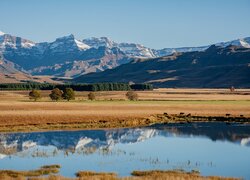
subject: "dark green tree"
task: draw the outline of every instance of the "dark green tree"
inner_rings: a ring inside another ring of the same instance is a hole
[[[40,91],[36,90],[33,90],[29,92],[29,99],[31,99],[35,101],[36,101],[41,98],[41,94]]]
[[[56,88],[52,90],[50,96],[49,94],[50,98],[54,101],[57,101],[61,99],[62,99],[62,94],[63,94],[61,90],[57,88]]]
[[[63,92],[62,97],[68,101],[70,100],[74,100],[75,98],[75,93],[73,89],[71,88],[65,88]]]

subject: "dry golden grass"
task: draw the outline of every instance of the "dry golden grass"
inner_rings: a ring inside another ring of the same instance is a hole
[[[30,180],[153,180],[151,179],[160,180],[240,180],[240,178],[221,177],[217,176],[201,176],[199,173],[195,172],[187,172],[179,170],[170,170],[166,171],[158,170],[154,170],[152,171],[136,171],[132,172],[132,176],[130,177],[118,177],[117,174],[113,173],[98,172],[82,171],[81,171],[77,173],[76,172],[77,178],[67,178],[60,176],[51,175],[47,177],[37,177],[27,178]],[[6,175],[4,176],[0,176],[0,177],[5,178],[2,180],[9,180],[10,176]],[[23,180],[25,176],[19,176],[18,178]]]
[[[250,89],[238,89],[232,94],[229,89],[170,89],[172,88],[167,89],[161,88],[163,89],[156,89],[153,91],[139,91],[137,92],[139,96],[140,100],[250,100]],[[12,100],[13,101],[28,101],[28,91],[0,91],[0,97],[1,97],[0,101],[4,101],[4,100],[8,101]],[[125,97],[126,92],[122,91],[110,91],[108,92],[103,91],[99,92],[95,92],[97,100],[126,100],[126,95]],[[90,92],[76,92],[76,100],[87,100],[87,94]],[[42,95],[43,97],[42,101],[50,101],[48,96],[51,91],[42,91]]]
[[[0,82],[3,83],[20,83],[20,81],[24,81],[27,80],[31,81],[32,80],[32,76],[29,75],[24,73],[17,72],[17,73],[8,74],[0,73]]]
[[[76,173],[76,176],[81,180],[89,180],[89,179],[93,180],[91,179],[96,180],[102,179],[109,180],[117,180],[118,178],[117,174],[115,173],[104,172],[100,172],[84,171],[80,171]]]
[[[199,174],[200,173],[195,171],[191,172],[187,172],[180,170],[169,170],[165,171],[161,170],[154,170],[150,171],[134,171],[133,170],[132,175],[138,178],[131,177],[133,178],[129,178],[129,180],[134,180],[139,179],[148,180],[152,179],[161,180],[238,180],[241,178],[231,178],[215,176],[202,176]]]
[[[9,74],[0,73],[0,82],[3,83],[19,83],[27,81],[30,81],[42,83],[46,82],[49,83],[55,83],[59,84],[63,82],[54,80],[52,79],[55,77],[51,76],[31,76],[31,75],[19,72],[15,73]]]
[[[0,179],[24,179],[24,177],[32,177],[37,176],[35,177],[46,175],[55,174],[59,172],[60,166],[61,165],[49,165],[45,166],[42,166],[40,169],[27,171],[23,171],[7,170],[0,170]]]
[[[180,112],[189,113],[193,115],[210,116],[225,116],[225,114],[230,114],[234,116],[244,115],[246,117],[250,117],[250,99],[249,90],[243,90],[236,92],[239,94],[229,94],[229,90],[189,89],[159,89],[161,90],[138,92],[140,101],[132,102],[125,100],[125,92],[96,92],[97,101],[86,101],[88,92],[76,92],[76,101],[68,102],[64,101],[58,102],[51,102],[48,97],[49,91],[42,91],[43,98],[38,102],[33,102],[28,99],[28,91],[0,91],[0,131],[18,131],[29,130],[36,131],[50,129],[63,129],[80,128],[80,129],[101,127],[106,128],[145,125],[143,120],[157,114],[161,114],[165,113],[172,114],[179,114]],[[96,124],[106,121],[105,125],[96,126]],[[214,99],[221,99],[219,100],[212,100]]]
[[[47,177],[29,177],[28,180],[77,180],[74,178],[68,178],[56,175],[51,175]],[[7,180],[9,180],[8,178]]]

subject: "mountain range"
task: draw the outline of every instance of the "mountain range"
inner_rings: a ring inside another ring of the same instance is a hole
[[[145,83],[149,83],[154,84],[154,87],[179,87],[183,88],[187,87],[196,88],[222,88],[234,86],[244,88],[250,87],[250,48],[246,48],[239,46],[230,46],[224,47],[213,45],[204,51],[185,52],[183,53],[178,52],[167,56],[150,59],[145,59],[139,58],[135,59],[129,63],[120,66],[116,68],[97,73],[91,73],[75,78],[74,81],[77,82],[93,83],[100,82],[122,82]]]
[[[146,47],[140,44],[130,43],[117,43],[106,37],[95,38],[95,37],[79,40],[75,38],[72,34],[67,36],[61,37],[52,42],[48,42],[36,43],[30,40],[4,33],[0,31],[0,80],[3,82],[20,82],[41,80],[40,76],[59,77],[76,78],[76,82],[91,82],[92,73],[97,73],[96,75],[106,75],[107,72],[114,72],[109,70],[124,64],[130,64],[138,61],[153,60],[162,57],[186,53],[193,52],[203,52],[209,49],[210,45],[206,46],[194,47],[170,48],[159,49],[159,50]],[[232,45],[247,49],[250,48],[250,37],[231,41],[214,44],[216,47],[225,48]],[[123,79],[115,79],[120,82],[127,80],[138,82],[150,82],[154,79],[155,73],[149,73],[153,78],[144,78],[145,80],[138,78],[138,80],[122,78]],[[152,72],[157,70],[157,68],[153,69],[147,69]],[[107,81],[108,79],[103,78],[103,81]],[[106,72],[103,74],[99,72],[105,71]],[[97,80],[93,79],[93,83]],[[166,79],[167,77],[161,77]]]

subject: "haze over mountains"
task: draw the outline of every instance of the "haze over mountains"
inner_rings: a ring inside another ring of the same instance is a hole
[[[157,80],[156,74],[159,76],[159,69],[162,73],[161,67],[153,67],[149,69],[151,78],[140,78],[141,76],[130,78],[126,78],[122,77],[117,73],[114,78],[108,73],[110,73],[118,70],[110,71],[108,69],[118,68],[120,70],[118,66],[125,64],[122,68],[127,67],[129,68],[123,71],[122,75],[127,77],[130,72],[133,65],[145,59],[153,59],[149,62],[151,63],[159,61],[159,57],[168,56],[174,53],[174,59],[179,59],[179,57],[186,56],[190,58],[178,65],[177,69],[172,69],[170,67],[166,67],[165,71],[176,71],[181,68],[187,68],[185,64],[196,59],[199,59],[198,64],[208,58],[208,54],[211,59],[212,55],[206,52],[210,46],[173,48],[167,48],[158,50],[149,48],[139,44],[131,43],[117,43],[106,37],[96,38],[89,38],[81,40],[76,39],[72,34],[68,36],[58,38],[53,42],[47,42],[37,43],[23,38],[0,32],[0,77],[7,77],[11,74],[20,74],[31,78],[26,81],[32,81],[32,75],[48,75],[58,77],[68,77],[73,78],[78,77],[75,82],[96,82],[99,77],[98,82],[103,81],[117,81],[122,82],[126,81],[141,82],[149,82],[162,86],[168,85]],[[250,63],[248,53],[246,53],[247,49],[250,48],[250,37],[216,44],[216,47],[226,48],[231,45],[237,46],[242,48],[234,48],[233,51],[237,51],[237,60],[236,65],[242,64],[242,60],[246,63]],[[140,69],[136,68],[137,73],[142,73],[145,68],[141,67]],[[163,75],[160,79],[176,78],[177,76],[171,77]],[[205,54],[207,56],[200,60],[200,56]],[[94,72],[101,72],[106,71],[102,73],[92,74],[87,74]],[[224,56],[225,54],[223,50],[219,50]],[[180,62],[178,61],[174,61],[171,63]],[[191,54],[187,52],[196,52]],[[231,57],[234,57],[233,52]],[[202,66],[207,64],[202,63]],[[173,86],[173,83],[168,84]],[[242,53],[241,57],[238,55]],[[171,59],[171,55],[170,58],[164,58],[167,59]],[[211,52],[216,54],[217,52]],[[228,57],[223,57],[224,59]]]

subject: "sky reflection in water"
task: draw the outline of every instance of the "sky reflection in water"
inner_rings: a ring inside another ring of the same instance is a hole
[[[240,124],[228,125],[224,123],[193,123],[189,124],[156,125],[151,127],[141,128],[101,130],[69,131],[26,133],[0,134],[0,169],[5,169],[28,170],[38,168],[43,165],[54,164],[59,164],[62,166],[60,174],[69,177],[73,177],[76,172],[80,170],[87,170],[117,172],[121,176],[127,176],[134,170],[164,169],[183,169],[187,170],[198,169],[204,175],[215,175],[250,178],[250,125],[242,125]]]

